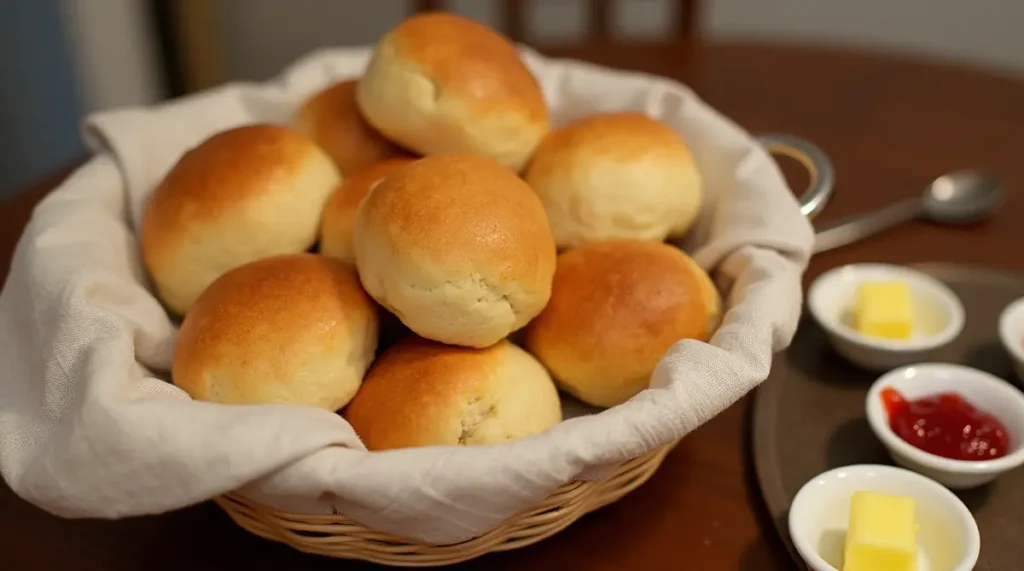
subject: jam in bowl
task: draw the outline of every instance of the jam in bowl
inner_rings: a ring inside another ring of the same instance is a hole
[[[992,460],[1006,456],[1009,445],[1008,429],[998,418],[976,407],[957,392],[945,392],[912,400],[908,400],[893,387],[886,387],[879,393],[888,415],[890,427],[900,438],[919,449],[938,456],[955,460],[972,461]]]
[[[1024,463],[1024,394],[1009,383],[986,372],[960,365],[937,363],[927,363],[903,367],[886,373],[873,383],[866,399],[866,414],[873,433],[884,445],[897,464],[920,473],[953,489],[972,488],[986,483]]]

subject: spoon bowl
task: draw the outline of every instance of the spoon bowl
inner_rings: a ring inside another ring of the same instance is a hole
[[[963,170],[946,174],[937,178],[928,185],[923,196],[924,215],[932,221],[944,224],[968,224],[977,222],[989,216],[1002,201],[1003,191],[1001,179],[995,174],[977,170]]]
[[[991,215],[1002,201],[1003,187],[1001,178],[992,172],[971,169],[952,172],[936,178],[926,187],[922,197],[902,201],[868,214],[859,215],[838,221],[817,232],[814,252],[819,253],[858,241],[908,221],[923,218],[939,224],[956,225],[975,223]]]

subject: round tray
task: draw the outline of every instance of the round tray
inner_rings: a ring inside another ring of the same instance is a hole
[[[776,358],[770,376],[756,393],[751,425],[754,465],[759,486],[774,524],[792,556],[799,561],[790,541],[786,520],[789,505],[799,488],[814,476],[829,469],[849,464],[892,463],[883,445],[874,437],[864,415],[864,401],[869,385],[877,376],[847,362],[832,351],[821,329],[809,318],[804,319],[790,349]],[[967,316],[965,328],[959,338],[941,352],[941,360],[980,368],[1019,386],[1010,358],[999,344],[997,324],[1000,311],[1014,299],[1024,296],[1024,275],[960,266],[929,264],[913,266],[942,280],[961,297]],[[975,571],[1020,569],[1024,561],[1024,543],[1020,536],[1024,525],[1024,468],[1006,474],[988,486],[957,493],[976,517],[982,537],[982,550]]]

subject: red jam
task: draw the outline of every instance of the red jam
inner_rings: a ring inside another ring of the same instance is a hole
[[[1009,447],[1009,437],[1005,425],[992,415],[976,408],[956,393],[943,393],[916,400],[907,401],[896,389],[884,388],[880,394],[888,414],[891,428],[902,439],[917,448],[948,459],[972,461],[992,460],[1006,455]]]

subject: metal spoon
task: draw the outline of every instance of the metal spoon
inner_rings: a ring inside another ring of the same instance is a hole
[[[931,182],[925,190],[922,197],[897,203],[872,213],[860,215],[837,221],[817,232],[814,252],[818,253],[842,246],[879,233],[902,223],[921,218],[942,224],[953,225],[977,222],[989,216],[1001,202],[1003,191],[1001,179],[995,174],[977,170],[962,170],[943,175]]]

